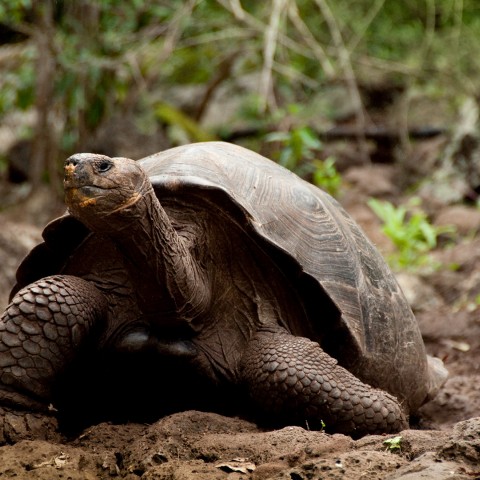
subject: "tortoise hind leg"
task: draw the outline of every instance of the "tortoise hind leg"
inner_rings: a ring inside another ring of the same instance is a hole
[[[46,412],[51,396],[55,381],[75,357],[94,325],[99,323],[105,316],[107,305],[103,296],[91,283],[76,277],[60,275],[41,279],[18,292],[0,319],[0,405],[0,444],[3,436],[16,437],[15,432],[6,435],[5,431],[15,429],[12,425],[23,415],[19,411],[29,411]],[[34,436],[21,431],[17,437]],[[32,430],[26,423],[24,428],[20,426],[20,430]],[[38,420],[32,423],[39,425]],[[4,441],[12,440],[7,437]]]
[[[249,344],[241,362],[241,370],[242,380],[246,383],[252,398],[263,409],[278,417],[296,421],[303,420],[316,427],[324,423],[327,430],[347,434],[356,437],[371,433],[393,433],[408,427],[407,419],[396,398],[380,390],[376,390],[362,382],[345,369],[337,365],[336,361],[325,353],[318,344],[306,338],[297,337],[276,329],[271,331],[258,331]]]

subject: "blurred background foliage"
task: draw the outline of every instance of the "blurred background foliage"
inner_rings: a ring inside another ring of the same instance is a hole
[[[381,0],[271,0],[260,2],[252,0],[75,0],[0,0],[0,122],[9,125],[15,141],[27,142],[23,152],[29,152],[22,168],[34,187],[46,182],[58,190],[62,159],[74,151],[95,150],[111,155],[126,154],[142,156],[161,148],[192,141],[223,139],[257,149],[335,193],[338,189],[337,167],[342,168],[341,158],[322,147],[333,138],[348,139],[356,144],[356,157],[362,161],[374,161],[368,141],[394,141],[407,150],[417,127],[419,136],[438,133],[453,120],[466,99],[478,100],[480,71],[480,4],[475,0],[406,0],[398,3]],[[8,162],[5,144],[2,149],[4,171]],[[134,129],[139,135],[136,142],[128,137]],[[23,111],[25,121],[11,121]],[[375,115],[382,108],[381,119]]]

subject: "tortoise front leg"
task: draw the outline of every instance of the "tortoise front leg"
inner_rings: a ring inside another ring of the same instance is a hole
[[[396,432],[408,427],[407,419],[396,398],[385,392],[366,385],[344,368],[338,366],[336,361],[324,352],[317,343],[305,338],[292,336],[285,331],[259,331],[250,342],[241,362],[241,374],[254,401],[264,410],[280,418],[297,421],[304,420],[310,425],[318,427],[323,421],[328,431],[343,433],[356,437],[373,433],[389,433]]]
[[[59,275],[41,279],[18,292],[0,319],[0,404],[4,407],[3,422],[3,431],[8,430],[6,423],[9,416],[4,410],[12,410],[18,415],[19,410],[46,412],[50,401],[55,380],[66,369],[77,354],[92,327],[105,318],[107,306],[105,298],[91,283],[77,277]],[[2,435],[0,422],[0,441]]]

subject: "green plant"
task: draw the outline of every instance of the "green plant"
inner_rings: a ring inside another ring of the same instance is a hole
[[[279,164],[293,171],[301,176],[311,176],[312,182],[332,195],[337,195],[341,182],[341,177],[335,167],[335,159],[331,157],[324,160],[320,160],[316,158],[316,153],[322,148],[322,143],[314,132],[308,126],[292,127],[289,131],[283,132],[273,132],[265,136],[265,140],[269,142],[280,142],[280,150],[277,156],[277,160]]]
[[[401,443],[403,439],[403,437],[401,436],[397,436],[386,440],[384,440],[383,444],[386,445],[386,451],[395,452],[401,452]]]
[[[282,145],[277,159],[279,164],[297,173],[301,173],[303,163],[306,161],[312,161],[315,157],[315,150],[320,149],[322,145],[319,139],[309,127],[305,126],[295,127],[285,132],[280,131],[270,133],[265,136],[265,140],[269,142],[278,142]]]
[[[42,158],[53,159],[59,149],[58,161],[67,154],[85,147],[111,118],[129,115],[142,122],[154,117],[151,113],[159,103],[167,103],[183,114],[181,118],[164,112],[155,119],[186,141],[192,141],[190,116],[203,131],[204,112],[223,86],[234,90],[240,116],[243,103],[246,130],[256,127],[261,134],[272,126],[289,132],[283,133],[285,146],[280,162],[330,191],[335,190],[336,174],[330,175],[331,163],[316,164],[310,153],[318,149],[319,140],[308,127],[291,125],[313,125],[322,130],[337,111],[337,102],[327,102],[328,108],[319,108],[318,100],[328,97],[333,85],[340,85],[346,102],[340,101],[338,108],[353,112],[359,132],[363,131],[366,123],[361,88],[382,78],[386,83],[405,87],[405,105],[421,93],[434,101],[451,99],[453,108],[462,97],[476,95],[480,64],[470,60],[480,55],[480,24],[476,0],[452,0],[420,2],[350,1],[305,0],[256,2],[223,0],[202,2],[196,0],[161,2],[150,0],[83,0],[75,2],[60,0],[0,0],[0,22],[12,35],[1,56],[0,89],[0,118],[18,109],[34,109],[37,117],[44,122],[31,131],[34,140],[47,146],[37,149],[32,163],[41,163]],[[235,129],[228,109],[221,129]],[[193,88],[193,97],[178,94],[183,87]],[[303,113],[287,107],[294,104],[305,106]],[[285,122],[285,109],[291,117]]]
[[[383,223],[382,230],[392,242],[396,248],[396,252],[389,257],[390,265],[396,269],[417,269],[423,267],[433,268],[438,267],[429,254],[437,245],[438,235],[446,233],[454,233],[454,228],[450,226],[434,226],[429,221],[427,215],[420,207],[420,199],[412,198],[409,203],[397,207],[387,201],[381,201],[372,198],[367,202],[370,207]]]
[[[313,173],[312,180],[315,185],[325,190],[333,196],[337,196],[341,183],[342,179],[340,174],[335,167],[335,160],[333,157],[329,157],[324,160],[314,160],[312,165],[316,168]]]
[[[187,141],[199,142],[212,141],[216,138],[212,135],[197,122],[177,108],[164,102],[160,102],[154,107],[155,117],[169,127],[169,132],[170,140],[172,140],[175,135],[174,130],[181,131],[176,134]]]

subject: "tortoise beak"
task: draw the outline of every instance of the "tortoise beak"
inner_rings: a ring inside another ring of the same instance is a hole
[[[65,161],[64,168],[64,185],[65,189],[72,188],[76,188],[85,185],[88,177],[88,168],[89,158],[84,154],[77,154],[70,157]]]
[[[95,185],[98,181],[99,166],[104,166],[108,167],[104,170],[109,169],[112,164],[111,159],[103,155],[86,153],[80,153],[70,157],[65,161],[64,168],[64,184],[65,188],[79,188],[84,186]]]
[[[71,188],[74,180],[75,171],[75,167],[73,164],[69,163],[65,163],[64,170],[64,185],[65,189],[67,188]]]
[[[71,207],[75,205],[83,207],[90,204],[95,203],[95,198],[101,189],[96,186],[96,177],[95,164],[104,159],[109,159],[102,155],[82,153],[73,155],[66,160],[64,166],[64,183],[65,199],[68,206]]]

